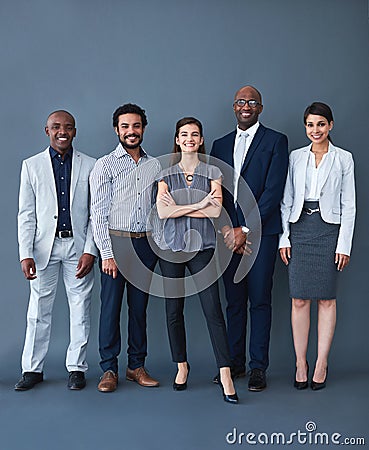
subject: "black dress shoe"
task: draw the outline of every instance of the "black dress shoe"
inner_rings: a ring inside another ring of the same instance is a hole
[[[265,371],[261,369],[256,368],[251,370],[250,375],[248,386],[248,391],[258,392],[263,390],[267,387]]]
[[[17,383],[14,388],[17,391],[24,391],[28,390],[32,388],[38,383],[42,382],[43,380],[43,373],[31,372],[24,372],[21,378]]]
[[[323,382],[315,382],[312,378],[311,385],[311,389],[317,391],[315,390],[320,390],[326,387],[326,384],[328,372],[328,365],[326,369],[326,374],[325,378]]]
[[[84,388],[86,386],[86,382],[84,372],[80,371],[73,371],[69,373],[68,388],[71,390],[80,390]]]
[[[307,374],[306,381],[301,382],[297,381],[296,380],[296,375],[297,369],[296,367],[294,383],[294,387],[299,390],[303,390],[307,388],[308,386],[308,381],[309,369],[309,365],[306,361],[307,369]]]
[[[244,367],[231,367],[231,374],[232,380],[234,380],[238,378],[244,377],[246,376],[246,372]],[[213,383],[218,384],[220,384],[220,372],[219,372],[214,376],[213,381]]]
[[[173,385],[173,389],[176,391],[182,391],[187,389],[187,382],[190,371],[190,366],[188,362],[187,363],[187,367],[188,371],[187,374],[187,378],[185,382],[186,383],[176,383],[175,379],[174,378]]]

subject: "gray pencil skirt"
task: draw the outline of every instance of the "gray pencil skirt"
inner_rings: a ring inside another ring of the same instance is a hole
[[[291,260],[288,266],[290,297],[298,299],[323,300],[327,300],[336,299],[337,281],[338,272],[334,259],[340,225],[327,223],[323,221],[319,211],[310,215],[303,211],[299,219],[296,223],[290,223]],[[304,208],[314,209],[319,207],[319,202],[304,202]]]

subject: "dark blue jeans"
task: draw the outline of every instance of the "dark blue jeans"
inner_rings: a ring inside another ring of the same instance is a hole
[[[118,356],[121,350],[120,320],[122,301],[125,287],[127,287],[128,319],[128,368],[133,369],[143,366],[147,352],[146,315],[149,294],[130,283],[119,271],[116,280],[101,271],[101,305],[99,335],[99,349],[101,360],[100,365],[103,371],[111,370],[118,373]],[[136,254],[149,271],[153,270],[157,261],[157,256],[153,251],[145,237],[139,238],[113,237],[120,240],[119,251],[124,253],[124,262],[131,270],[135,270],[131,243]],[[142,281],[144,286],[148,289],[151,281],[150,272],[148,272]]]
[[[197,252],[189,261],[177,263],[165,260],[165,252],[163,252],[163,257],[159,261],[162,274],[166,278],[178,279],[176,283],[172,284],[164,279],[164,290],[166,294],[171,291],[170,297],[173,297],[173,291],[178,293],[178,298],[166,298],[166,313],[168,333],[173,362],[183,362],[187,361],[186,338],[184,316],[184,284],[182,279],[185,275],[185,268],[187,267],[194,278],[195,286],[200,285],[199,279],[195,275],[204,268],[208,266],[214,252],[213,248]],[[213,349],[218,367],[230,367],[230,361],[229,351],[225,323],[220,302],[216,270],[215,264],[211,261],[208,274],[210,280],[214,280],[210,286],[198,292],[205,317]]]

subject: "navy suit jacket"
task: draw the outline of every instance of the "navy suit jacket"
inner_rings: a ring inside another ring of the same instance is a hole
[[[283,194],[288,168],[288,141],[286,135],[265,127],[260,124],[247,153],[240,175],[246,182],[253,193],[259,209],[262,227],[262,235],[278,234],[282,232],[280,209],[280,204]],[[211,156],[219,159],[234,168],[233,153],[236,131],[236,130],[219,139],[214,141],[211,152]],[[223,206],[231,220],[233,227],[237,227],[248,223],[239,208],[235,208],[233,196],[233,175],[231,180],[224,180],[229,189],[223,188]]]

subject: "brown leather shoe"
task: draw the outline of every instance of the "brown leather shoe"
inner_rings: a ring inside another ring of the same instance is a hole
[[[118,374],[114,373],[112,370],[108,370],[102,376],[98,385],[98,390],[101,392],[112,392],[116,390],[118,382]]]
[[[134,381],[138,383],[140,385],[146,387],[155,387],[159,386],[159,382],[151,377],[150,376],[146,371],[144,367],[143,366],[133,370],[127,367],[126,374],[126,379],[129,381]]]

